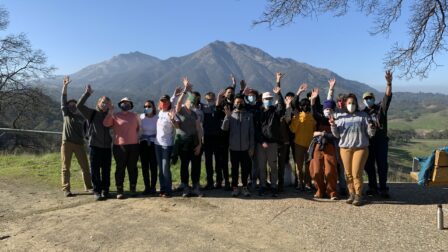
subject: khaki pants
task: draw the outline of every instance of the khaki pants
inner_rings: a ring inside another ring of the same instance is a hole
[[[83,176],[85,190],[89,190],[92,189],[91,175],[89,169],[88,161],[86,151],[84,145],[76,144],[64,141],[61,146],[61,152],[62,170],[61,174],[62,180],[62,191],[70,191],[70,171],[72,155],[75,154],[81,169],[82,173],[82,178]]]
[[[347,184],[350,194],[362,195],[363,179],[362,175],[369,153],[368,148],[352,148],[354,149],[346,148],[340,148],[340,155],[344,166],[346,177]]]

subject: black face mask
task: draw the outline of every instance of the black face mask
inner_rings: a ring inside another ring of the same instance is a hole
[[[229,101],[233,101],[234,99],[234,94],[231,94],[225,98]]]
[[[301,111],[306,112],[307,113],[311,111],[311,110],[310,106],[306,105],[304,106],[300,106]]]
[[[244,104],[237,104],[233,106],[235,107],[234,108],[238,110],[240,110],[244,109]]]

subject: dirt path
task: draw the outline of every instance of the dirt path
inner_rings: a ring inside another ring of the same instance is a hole
[[[134,198],[121,201],[113,200],[102,202],[94,202],[91,196],[83,195],[72,198],[63,198],[61,193],[49,188],[33,185],[24,186],[15,182],[0,180],[0,250],[64,250],[87,251],[101,250],[126,251],[265,251],[286,251],[319,250],[334,251],[347,250],[442,251],[448,249],[448,229],[441,231],[436,230],[436,203],[448,204],[448,189],[424,189],[412,184],[392,184],[393,200],[387,201],[375,201],[358,209],[343,202],[313,201],[310,194],[295,192],[292,188],[278,199],[262,198],[255,196],[249,199],[231,198],[228,192],[215,191],[202,198]],[[445,213],[446,225],[448,227],[448,215]]]

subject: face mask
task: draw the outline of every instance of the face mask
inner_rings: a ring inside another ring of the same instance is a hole
[[[272,100],[265,100],[264,99],[263,104],[266,108],[270,108],[268,107],[272,106]]]
[[[235,103],[234,108],[238,110],[242,110],[244,108],[244,104],[236,104]]]
[[[369,99],[365,99],[364,102],[365,106],[369,107],[369,108],[373,106],[375,103],[375,99],[371,98]]]
[[[347,109],[349,113],[351,113],[355,112],[356,108],[356,105],[352,104],[347,104]]]
[[[227,100],[229,101],[233,101],[234,97],[234,94],[230,94],[226,96]]]
[[[326,118],[330,118],[331,114],[332,116],[332,111],[330,109],[326,109],[322,112],[324,112],[324,117]]]
[[[103,111],[107,111],[108,109],[108,107],[106,103],[101,103],[100,105],[100,109]]]
[[[255,103],[256,99],[255,100],[255,96],[251,95],[249,96],[247,96],[247,98],[248,102],[252,104]]]
[[[120,107],[123,111],[127,111],[131,109],[131,105],[128,103],[122,103],[121,102]]]
[[[208,106],[210,107],[215,106],[215,102],[213,101],[208,101]]]
[[[311,111],[310,106],[301,106],[300,108],[303,112],[307,113]]]
[[[144,111],[145,114],[152,114],[153,110],[153,108],[151,107],[147,108],[145,108]]]

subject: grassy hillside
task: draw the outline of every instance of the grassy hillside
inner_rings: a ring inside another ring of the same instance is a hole
[[[60,186],[60,153],[52,153],[43,155],[0,155],[0,177],[10,179],[28,180],[32,182],[44,183],[55,187],[56,188]],[[413,140],[409,143],[403,144],[399,144],[391,142],[389,155],[390,165],[390,170],[389,177],[390,181],[409,181],[409,175],[412,165],[412,158],[415,156],[424,156],[429,155],[434,148],[442,147],[448,145],[448,140]],[[74,191],[79,191],[83,189],[80,170],[75,158],[72,162],[72,187]],[[172,166],[173,184],[176,185],[180,183],[179,163]],[[114,177],[115,165],[113,162],[111,177],[111,190],[115,190],[114,181]],[[140,165],[139,166],[139,173],[138,190],[143,190],[143,184]],[[205,184],[205,168],[203,164],[202,169],[201,184]],[[125,188],[128,189],[128,182],[126,177],[125,182]]]
[[[402,118],[398,119],[389,119],[389,126],[391,129],[410,130],[412,129],[417,130],[439,130],[448,129],[448,109],[445,109],[435,113],[425,113],[416,118],[411,120]]]

